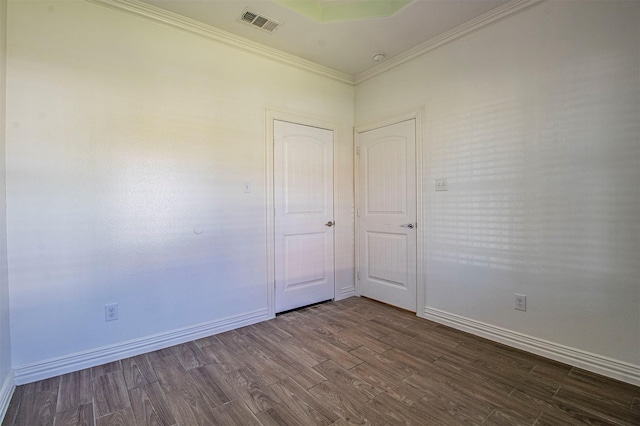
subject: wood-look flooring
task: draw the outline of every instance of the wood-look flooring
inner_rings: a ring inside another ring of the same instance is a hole
[[[18,387],[2,424],[6,426],[67,425],[354,425],[549,425],[602,424],[640,425],[640,388],[516,350],[418,318],[413,314],[363,298],[352,298],[337,302],[330,302],[283,314],[272,320],[150,353]]]

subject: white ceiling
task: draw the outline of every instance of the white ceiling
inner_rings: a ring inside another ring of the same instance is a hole
[[[383,53],[387,60],[445,32],[509,1],[505,0],[415,0],[391,17],[327,23],[320,23],[285,7],[272,0],[142,0],[146,3],[198,21],[253,41],[317,63],[349,75],[355,76],[377,65],[371,58],[377,53]],[[249,8],[283,24],[273,33],[269,33],[237,21],[245,8]]]

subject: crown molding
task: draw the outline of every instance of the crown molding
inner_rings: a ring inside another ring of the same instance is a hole
[[[416,58],[443,45],[458,39],[466,35],[530,8],[547,0],[514,0],[503,5],[491,10],[452,29],[396,56],[387,61],[356,75],[353,80],[356,85]]]
[[[221,43],[227,46],[272,60],[276,62],[314,73],[347,84],[353,85],[354,81],[353,76],[338,71],[278,50],[271,48],[197,21],[136,0],[86,0],[89,2],[138,16]]]
[[[347,84],[356,85],[374,77],[452,41],[530,8],[547,0],[515,0],[491,10],[417,46],[402,53],[387,61],[354,76],[321,65],[316,63],[249,40],[200,22],[137,0],[85,0],[92,3],[138,16],[209,39],[233,48],[269,59],[279,63],[317,74]]]

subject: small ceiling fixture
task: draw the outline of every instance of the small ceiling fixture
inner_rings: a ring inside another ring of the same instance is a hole
[[[385,55],[381,53],[376,53],[372,58],[373,61],[378,63],[383,61],[384,60],[386,56]]]

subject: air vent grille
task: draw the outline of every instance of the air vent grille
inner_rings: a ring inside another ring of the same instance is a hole
[[[253,13],[249,11],[245,11],[242,16],[241,19],[241,20],[246,22],[251,23],[255,20],[258,15]]]
[[[270,33],[273,33],[281,24],[276,21],[262,15],[254,11],[247,9],[238,18],[238,22],[242,22],[252,26]]]

